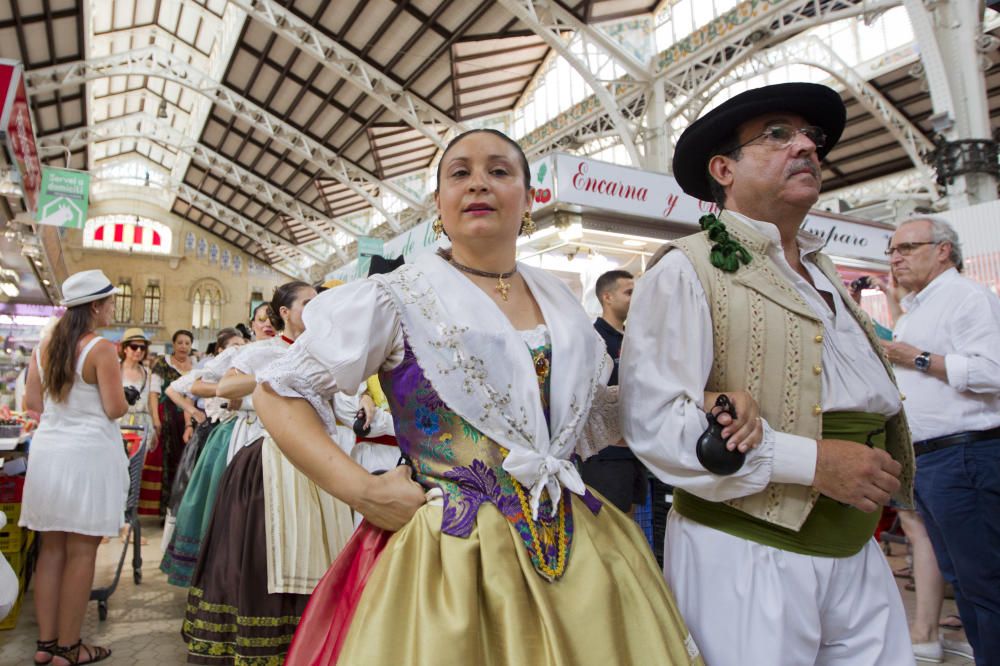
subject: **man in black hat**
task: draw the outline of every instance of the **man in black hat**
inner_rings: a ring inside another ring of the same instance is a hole
[[[624,431],[629,446],[660,479],[676,487],[665,547],[665,573],[682,612],[708,664],[912,664],[905,613],[891,573],[872,536],[882,506],[892,497],[909,506],[912,495],[912,452],[898,391],[868,318],[850,299],[830,260],[820,252],[823,240],[799,229],[821,189],[820,161],[839,139],[847,115],[838,93],[821,85],[793,83],[763,87],[737,95],[691,124],[675,147],[674,174],[686,193],[719,204],[721,215],[702,218],[703,232],[666,245],[636,287],[619,370]],[[760,441],[734,473],[724,476],[707,471],[696,456],[696,444],[706,427],[704,396],[724,392],[738,407],[740,421],[722,430],[730,444]]]

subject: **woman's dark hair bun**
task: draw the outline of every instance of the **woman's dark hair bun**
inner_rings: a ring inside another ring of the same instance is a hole
[[[268,315],[272,325],[276,331],[284,330],[284,321],[281,319],[280,312],[281,307],[285,307],[290,308],[295,301],[297,292],[301,289],[313,287],[304,281],[295,280],[283,284],[276,288],[270,303],[270,307]]]

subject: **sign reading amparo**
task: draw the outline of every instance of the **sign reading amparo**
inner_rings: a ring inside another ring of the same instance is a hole
[[[71,228],[82,228],[87,218],[90,176],[88,172],[60,168],[44,167],[42,171],[42,178],[37,210],[37,221],[42,224]]]

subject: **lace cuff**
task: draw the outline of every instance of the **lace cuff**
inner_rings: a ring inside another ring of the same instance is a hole
[[[289,353],[278,358],[257,374],[256,378],[259,384],[266,384],[276,393],[284,397],[304,399],[314,408],[322,421],[327,432],[332,434],[337,432],[336,418],[330,399],[321,394],[308,379],[301,366],[302,361],[294,354]]]
[[[618,386],[600,386],[595,393],[590,412],[576,447],[576,451],[584,460],[595,455],[605,448],[621,440],[623,436],[619,411],[619,393]]]

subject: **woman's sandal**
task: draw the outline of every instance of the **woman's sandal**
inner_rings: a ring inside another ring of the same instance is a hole
[[[37,666],[44,666],[50,664],[55,654],[58,647],[56,639],[43,641],[41,640],[36,640],[36,655],[33,659],[33,663]],[[37,653],[48,653],[48,658],[40,662],[37,657]]]
[[[82,639],[71,646],[58,646],[55,648],[54,657],[59,657],[67,661],[71,666],[89,664],[95,663],[103,661],[111,656],[111,650],[107,648],[96,646],[83,645]],[[86,651],[87,661],[80,661],[80,655],[81,649]]]

